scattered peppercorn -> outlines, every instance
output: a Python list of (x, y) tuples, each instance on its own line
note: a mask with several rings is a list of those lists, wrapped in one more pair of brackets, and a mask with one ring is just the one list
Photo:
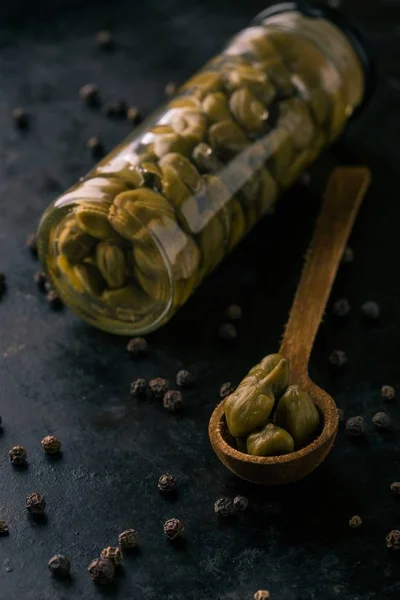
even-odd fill
[(219, 394), (221, 399), (225, 398), (234, 392), (236, 388), (232, 382), (226, 382), (221, 385)]
[(146, 379), (140, 377), (138, 378), (137, 378), (131, 382), (130, 391), (131, 395), (139, 397), (142, 397), (146, 395), (147, 391), (148, 388)]
[(344, 365), (347, 361), (347, 356), (345, 352), (341, 350), (334, 350), (330, 355), (329, 360), (332, 365), (340, 367)]
[(375, 320), (379, 318), (380, 314), (380, 308), (378, 304), (376, 302), (372, 301), (367, 301), (361, 306), (361, 310), (362, 312), (364, 317), (370, 320)]
[(390, 485), (390, 489), (393, 495), (393, 496), (398, 497), (400, 498), (400, 481), (396, 481), (398, 482), (394, 482)]
[(3, 520), (0, 520), (0, 535), (8, 535), (9, 532), (7, 523)]
[(184, 527), (181, 521), (175, 518), (171, 518), (165, 522), (163, 527), (165, 535), (169, 541), (174, 541), (183, 536), (184, 531)]
[(0, 272), (0, 299), (1, 297), (5, 291), (6, 287), (6, 278), (5, 274)]
[(38, 288), (41, 292), (44, 292), (46, 288), (45, 288), (47, 280), (45, 273), (42, 271), (37, 271), (34, 275), (34, 280)]
[(235, 304), (233, 304), (227, 307), (225, 315), (228, 320), (235, 321), (240, 320), (242, 317), (242, 310), (240, 306)]
[(171, 81), (166, 84), (164, 91), (166, 97), (169, 98), (173, 97), (176, 94), (178, 87), (176, 83), (172, 81)]
[(163, 399), (169, 388), (169, 384), (167, 380), (163, 378), (153, 378), (149, 383), (149, 388), (153, 395), (156, 399)]
[(175, 412), (181, 410), (183, 407), (183, 400), (182, 393), (178, 390), (170, 390), (166, 392), (163, 398), (163, 404), (164, 408), (170, 411)]
[(28, 113), (21, 107), (17, 107), (13, 109), (12, 113), (12, 117), (14, 121), (15, 125), (18, 129), (26, 129), (29, 127), (30, 121)]
[(99, 88), (97, 84), (93, 83), (89, 83), (82, 86), (79, 91), (79, 96), (88, 106), (93, 107), (98, 107), (100, 103)]
[(119, 534), (119, 544), (122, 549), (128, 550), (136, 548), (139, 544), (139, 539), (137, 531), (134, 529), (128, 529)]
[(234, 507), (233, 503), (231, 499), (226, 497), (224, 497), (217, 500), (214, 505), (214, 512), (219, 516), (224, 517), (228, 517), (234, 514)]
[(105, 559), (100, 557), (95, 559), (89, 564), (88, 569), (89, 574), (92, 580), (97, 583), (104, 585), (111, 583), (114, 578), (115, 571), (113, 563), (109, 559)]
[(179, 371), (178, 372), (176, 376), (176, 382), (179, 387), (181, 387), (185, 388), (190, 387), (193, 383), (194, 379), (192, 374), (187, 370), (184, 369)]
[(9, 453), (9, 457), (12, 464), (17, 466), (25, 464), (27, 460), (27, 453), (24, 447), (22, 446), (15, 446), (10, 449)]
[(349, 246), (347, 246), (344, 251), (342, 258), (342, 263), (347, 263), (345, 264), (352, 263), (354, 259), (354, 253), (353, 249)]
[(139, 124), (142, 120), (142, 116), (137, 106), (132, 106), (128, 108), (127, 113), (127, 118), (131, 123), (135, 125)]
[(356, 529), (360, 528), (362, 524), (362, 520), (360, 516), (356, 515), (349, 519), (349, 526), (354, 529)]
[(89, 149), (91, 153), (93, 157), (93, 158), (98, 159), (102, 158), (105, 154), (105, 150), (102, 142), (99, 137), (93, 136), (91, 136), (88, 140), (86, 146), (87, 144), (88, 151)]
[(230, 342), (230, 341), (234, 341), (237, 337), (237, 331), (235, 326), (231, 323), (223, 323), (219, 328), (219, 336), (222, 340)]
[(233, 502), (233, 506), (234, 512), (244, 512), (247, 508), (249, 503), (248, 498), (245, 497), (241, 495), (239, 495), (234, 498)]
[(27, 236), (26, 241), (26, 245), (29, 250), (34, 257), (37, 257), (38, 253), (37, 241), (37, 237), (36, 233), (32, 233)]
[(67, 578), (70, 574), (71, 565), (69, 559), (63, 555), (57, 554), (50, 559), (48, 563), (48, 567), (52, 574), (53, 575), (60, 578)]
[(112, 103), (108, 103), (104, 106), (102, 111), (104, 116), (108, 118), (126, 118), (128, 109), (126, 102), (123, 100), (119, 100)]
[(386, 544), (387, 548), (392, 550), (395, 551), (400, 550), (400, 530), (393, 530), (389, 532), (389, 533), (386, 537)]
[(372, 421), (375, 426), (378, 430), (385, 430), (389, 429), (390, 425), (390, 419), (388, 415), (386, 413), (382, 412), (377, 412), (372, 419)]
[(127, 351), (131, 354), (136, 358), (144, 356), (148, 353), (148, 344), (146, 340), (142, 337), (135, 337), (130, 339), (127, 345)]
[(390, 401), (395, 399), (395, 388), (389, 385), (383, 385), (381, 389), (381, 395), (384, 400)]
[(53, 310), (57, 310), (62, 309), (63, 305), (62, 301), (55, 290), (51, 289), (51, 290), (47, 292), (46, 299), (49, 305)]
[(265, 590), (258, 590), (254, 595), (254, 600), (269, 600), (270, 596), (269, 591)]
[(115, 46), (115, 40), (113, 34), (108, 30), (102, 30), (97, 32), (95, 38), (97, 46), (103, 50), (110, 50), (114, 48)]
[(344, 317), (348, 315), (349, 314), (351, 309), (350, 304), (346, 298), (340, 298), (334, 303), (333, 307), (333, 311), (334, 315), (340, 317)]
[(176, 490), (176, 479), (173, 475), (169, 474), (163, 474), (159, 479), (158, 483), (158, 487), (159, 491), (168, 493), (172, 492)]
[(99, 556), (103, 559), (107, 559), (111, 561), (113, 563), (114, 567), (119, 565), (121, 563), (123, 556), (121, 551), (120, 548), (116, 547), (110, 547), (112, 546), (104, 548), (101, 552)]
[(349, 437), (353, 438), (357, 438), (365, 435), (366, 431), (366, 426), (363, 417), (359, 416), (355, 416), (350, 418), (346, 422), (346, 433)]
[(60, 453), (61, 448), (61, 444), (59, 440), (54, 436), (47, 436), (41, 440), (41, 445), (46, 454), (55, 454)]
[(46, 502), (44, 497), (41, 493), (37, 492), (33, 492), (27, 496), (25, 504), (26, 507), (30, 513), (39, 515), (45, 513)]

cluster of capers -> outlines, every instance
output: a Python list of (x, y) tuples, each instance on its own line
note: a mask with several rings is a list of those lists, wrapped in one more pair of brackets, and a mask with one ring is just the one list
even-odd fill
[[(221, 55), (212, 60), (183, 86), (162, 112), (132, 139), (123, 144), (107, 157), (83, 180), (56, 202), (56, 206), (69, 208), (50, 236), (56, 247), (55, 275), (65, 279), (77, 291), (99, 299), (99, 305), (114, 317), (121, 318), (121, 310), (139, 314), (142, 307), (169, 301), (173, 279), (173, 307), (177, 308), (184, 302), (202, 278), (216, 266), (263, 214), (271, 211), (280, 189), (288, 187), (312, 160), (329, 138), (331, 127), (331, 100), (314, 73), (322, 65), (292, 61), (294, 36), (254, 26), (239, 34)], [(309, 89), (303, 79), (310, 72)]]
[(276, 456), (290, 453), (307, 445), (317, 436), (321, 425), (319, 413), (310, 395), (296, 384), (288, 387), (289, 375), (289, 368), (287, 360), (279, 354), (267, 355), (259, 364), (252, 368), (233, 393), (225, 401), (225, 417), (230, 434), (236, 439), (237, 448), (241, 451), (258, 456)]

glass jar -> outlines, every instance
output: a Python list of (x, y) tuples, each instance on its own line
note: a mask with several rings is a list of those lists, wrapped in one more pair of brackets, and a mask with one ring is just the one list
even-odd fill
[(149, 332), (169, 320), (203, 280), (264, 215), (272, 213), (279, 193), (291, 185), (323, 149), (338, 136), (355, 110), (362, 104), (367, 86), (365, 63), (360, 40), (349, 27), (343, 32), (337, 12), (314, 5), (299, 9), (296, 3), (286, 3), (263, 12), (254, 24), (237, 34), (221, 52), (185, 83), (171, 100), (148, 119), (72, 188), (53, 202), (42, 217), (39, 233), (39, 250), (42, 263), (52, 283), (64, 302), (86, 321), (106, 331), (129, 335)]

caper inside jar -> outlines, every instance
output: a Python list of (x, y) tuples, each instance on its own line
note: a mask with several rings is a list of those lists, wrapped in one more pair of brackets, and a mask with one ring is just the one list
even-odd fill
[(319, 434), (321, 427), (321, 418), (317, 408), (309, 394), (297, 385), (288, 386), (289, 378), (289, 366), (287, 360), (279, 354), (267, 355), (259, 364), (252, 368), (233, 393), (226, 398), (224, 407), (227, 426), (230, 434), (236, 441), (236, 446), (239, 451), (258, 456), (276, 456), (290, 453), (311, 443)]
[(151, 331), (167, 321), (189, 297), (198, 285), (223, 259), (264, 215), (272, 213), (280, 192), (291, 186), (325, 146), (335, 139), (364, 97), (364, 77), (361, 61), (346, 35), (326, 18), (309, 18), (296, 10), (259, 18), (259, 24), (247, 28), (231, 40), (222, 52), (183, 85), (169, 101), (73, 187), (54, 202), (43, 216), (39, 234), (39, 254), (49, 277), (63, 301), (91, 324), (111, 332), (130, 335)]

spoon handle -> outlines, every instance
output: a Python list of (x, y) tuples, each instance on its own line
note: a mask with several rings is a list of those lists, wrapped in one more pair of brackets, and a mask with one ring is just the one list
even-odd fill
[(368, 167), (338, 167), (333, 172), (328, 182), (321, 210), (317, 220), (312, 241), (307, 253), (300, 281), (298, 285), (279, 352), (289, 360), (291, 369), (291, 379), (298, 382), (307, 377), (308, 362), (316, 335), (321, 322), (337, 270), (359, 208), (371, 180), (371, 175)]

